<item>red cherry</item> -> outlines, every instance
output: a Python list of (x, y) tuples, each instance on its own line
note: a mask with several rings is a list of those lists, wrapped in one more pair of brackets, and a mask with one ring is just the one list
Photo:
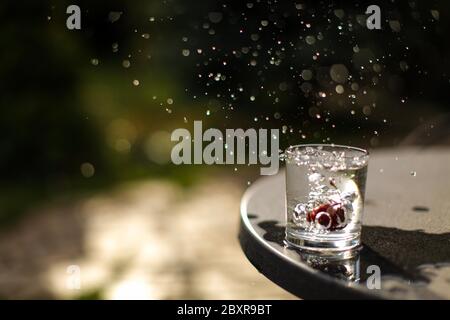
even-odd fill
[(332, 216), (334, 216), (336, 212), (335, 207), (334, 209), (334, 205), (330, 205), (327, 209), (326, 211)]
[(323, 204), (318, 207), (314, 208), (312, 211), (307, 214), (306, 219), (309, 222), (315, 221), (315, 219), (316, 215), (320, 212), (326, 212), (330, 206), (330, 204)]
[(320, 211), (316, 216), (316, 220), (315, 218), (316, 223), (320, 225), (322, 229), (329, 229), (332, 225), (332, 218), (328, 212)]
[(340, 205), (336, 208), (333, 218), (333, 221), (332, 230), (341, 229), (343, 229), (346, 225), (346, 219), (345, 212), (344, 208)]
[(339, 218), (341, 223), (345, 222), (346, 218), (345, 216), (345, 212), (343, 208), (341, 207), (340, 207), (336, 210), (336, 214), (338, 218)]
[(341, 204), (336, 202), (329, 204), (322, 204), (314, 209), (306, 215), (306, 220), (309, 222), (315, 222), (320, 225), (320, 227), (331, 231), (336, 230), (343, 229), (346, 225), (346, 220), (345, 211)]

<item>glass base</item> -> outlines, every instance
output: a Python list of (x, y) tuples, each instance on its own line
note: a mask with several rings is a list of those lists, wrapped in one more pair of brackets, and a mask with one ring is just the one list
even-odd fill
[(316, 252), (343, 251), (353, 249), (360, 246), (360, 234), (352, 234), (347, 237), (332, 235), (321, 234), (321, 235), (306, 233), (295, 232), (293, 233), (287, 230), (285, 239), (288, 245), (304, 250), (312, 251)]

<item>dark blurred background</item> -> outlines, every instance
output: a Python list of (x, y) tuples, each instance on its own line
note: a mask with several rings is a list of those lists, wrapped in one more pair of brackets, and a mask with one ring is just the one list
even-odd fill
[[(192, 129), (194, 120), (203, 120), (204, 127), (227, 128), (280, 128), (282, 149), (291, 144), (318, 142), (349, 144), (372, 149), (414, 144), (448, 144), (449, 58), (447, 1), (361, 1), (357, 3), (334, 1), (180, 1), (124, 1), (1, 1), (0, 6), (0, 129), (0, 298), (7, 298), (290, 298), (288, 294), (259, 276), (241, 254), (235, 237), (240, 194), (259, 176), (257, 166), (176, 166), (170, 163), (170, 133), (178, 127)], [(367, 30), (365, 11), (371, 3), (381, 7), (381, 30)], [(81, 9), (81, 30), (67, 30), (66, 7), (76, 3)], [(66, 285), (67, 269), (71, 265), (81, 266), (82, 288), (70, 291)]]

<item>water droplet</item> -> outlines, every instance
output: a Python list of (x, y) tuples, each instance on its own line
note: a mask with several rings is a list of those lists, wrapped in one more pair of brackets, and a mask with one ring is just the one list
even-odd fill
[(250, 96), (250, 101), (255, 101), (256, 97), (255, 99), (255, 96)]
[(401, 30), (401, 26), (399, 21), (397, 20), (390, 20), (389, 23), (389, 25), (392, 30), (392, 31), (396, 32), (400, 32)]
[(210, 22), (215, 23), (219, 23), (223, 18), (223, 14), (220, 12), (210, 12), (209, 14), (208, 12), (208, 17), (210, 21)]
[(402, 71), (406, 71), (410, 68), (409, 67), (406, 61), (400, 61), (399, 66), (400, 64), (400, 68)]
[(334, 81), (338, 83), (344, 83), (347, 81), (348, 75), (348, 70), (346, 66), (342, 64), (334, 64), (330, 69), (330, 76), (332, 79)]
[(99, 64), (99, 60), (95, 58), (92, 58), (91, 60), (91, 64), (95, 66), (97, 66)]
[(135, 79), (136, 80), (133, 80), (132, 84), (135, 86), (139, 86), (140, 83), (139, 80)]
[(371, 114), (371, 110), (370, 106), (367, 106), (367, 105), (363, 107), (363, 114), (367, 116)]
[(313, 88), (311, 83), (307, 82), (305, 82), (300, 86), (301, 90), (305, 93), (308, 93), (312, 91)]
[(313, 75), (312, 71), (307, 69), (306, 69), (302, 71), (301, 76), (305, 81), (308, 81), (312, 79)]
[(143, 35), (142, 33), (142, 38), (147, 39), (151, 38), (150, 37), (150, 34), (146, 33), (144, 33)]
[(80, 167), (81, 174), (86, 178), (88, 178), (92, 177), (95, 173), (95, 168), (91, 163), (87, 162), (83, 163), (82, 163)]
[(345, 15), (345, 13), (343, 9), (335, 9), (334, 12), (335, 16), (339, 18), (339, 19), (343, 19)]
[(190, 50), (188, 49), (183, 49), (182, 51), (182, 55), (186, 57), (190, 55)]
[(286, 91), (288, 87), (288, 86), (286, 82), (283, 82), (279, 84), (279, 87), (280, 91)]
[(344, 92), (344, 87), (341, 85), (337, 85), (335, 89), (335, 91), (339, 94), (345, 93)]
[(108, 20), (112, 23), (113, 23), (119, 20), (122, 14), (122, 12), (116, 12), (113, 11), (109, 12), (108, 16)]
[(440, 16), (440, 14), (438, 10), (430, 10), (431, 14), (435, 20), (439, 20)]
[(123, 60), (122, 65), (124, 68), (129, 68), (131, 64), (129, 60)]
[(417, 176), (417, 172), (415, 171), (411, 171), (410, 174), (411, 176), (416, 177)]
[(172, 98), (168, 98), (167, 100), (167, 104), (172, 105), (174, 101), (173, 100)]
[(311, 35), (308, 35), (305, 39), (306, 43), (310, 45), (313, 45), (316, 41), (315, 37)]

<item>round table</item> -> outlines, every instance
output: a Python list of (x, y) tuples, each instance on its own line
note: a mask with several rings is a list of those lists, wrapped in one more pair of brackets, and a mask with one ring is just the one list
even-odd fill
[(306, 299), (367, 299), (450, 299), (450, 149), (444, 148), (423, 149), (406, 148), (380, 150), (370, 156), (362, 234), (363, 245), (360, 250), (351, 252), (326, 256), (310, 253), (287, 247), (284, 243), (285, 221), (285, 183), (283, 170), (277, 175), (259, 178), (244, 194), (241, 204), (241, 224), (239, 238), (242, 249), (252, 264), (270, 280), (297, 296)]

